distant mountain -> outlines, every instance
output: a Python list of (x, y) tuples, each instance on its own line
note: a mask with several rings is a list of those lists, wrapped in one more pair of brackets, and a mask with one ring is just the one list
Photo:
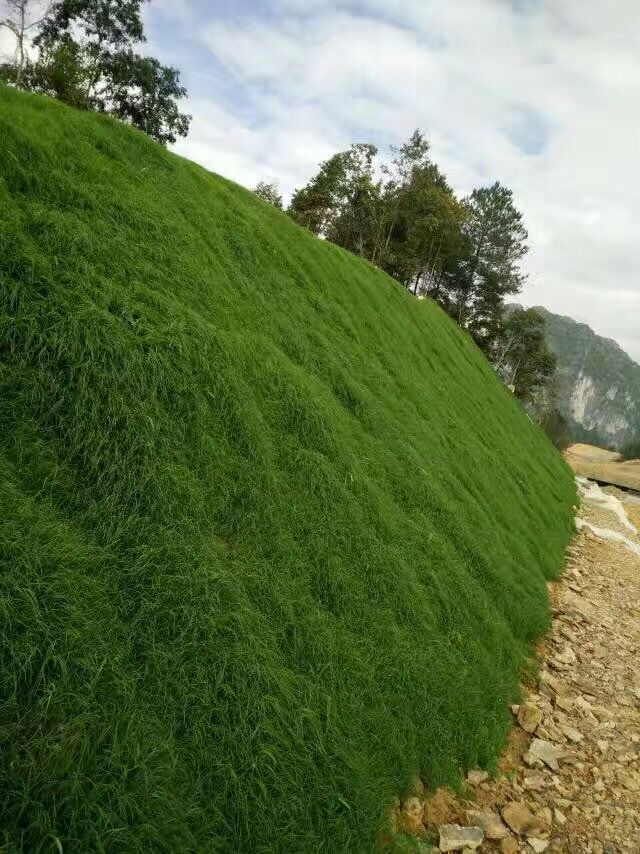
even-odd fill
[(540, 307), (536, 307), (545, 317), (548, 344), (557, 356), (559, 385), (558, 394), (560, 412), (568, 421), (574, 439), (618, 448), (640, 436), (640, 365), (631, 359), (615, 341), (597, 335), (588, 325), (577, 322), (570, 318), (554, 314)]

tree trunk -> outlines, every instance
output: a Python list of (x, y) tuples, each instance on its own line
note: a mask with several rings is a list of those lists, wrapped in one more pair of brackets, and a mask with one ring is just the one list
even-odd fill
[(98, 77), (98, 68), (102, 43), (102, 39), (99, 35), (96, 47), (96, 51), (95, 58), (92, 64), (85, 93), (85, 97), (88, 103), (91, 93), (91, 91), (97, 83)]
[(25, 14), (26, 0), (23, 0), (20, 5), (20, 21), (18, 39), (18, 65), (16, 75), (16, 83), (18, 87), (21, 87), (24, 67), (24, 44), (25, 22)]

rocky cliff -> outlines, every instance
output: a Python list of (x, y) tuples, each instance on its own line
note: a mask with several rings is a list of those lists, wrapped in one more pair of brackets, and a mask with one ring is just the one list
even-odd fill
[(629, 357), (615, 341), (597, 335), (589, 326), (539, 308), (546, 320), (546, 332), (549, 345), (558, 358), (558, 398), (560, 411), (569, 423), (573, 437), (577, 440), (587, 440), (595, 444), (620, 447), (640, 435), (640, 366)]

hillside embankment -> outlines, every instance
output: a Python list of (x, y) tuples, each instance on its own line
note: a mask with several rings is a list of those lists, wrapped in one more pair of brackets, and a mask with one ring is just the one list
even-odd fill
[[(611, 488), (602, 493), (594, 484), (582, 482), (579, 518), (584, 523), (569, 552), (566, 571), (559, 583), (552, 585), (553, 615), (552, 629), (539, 648), (541, 667), (538, 676), (523, 686), (522, 704), (512, 706), (514, 724), (495, 779), (478, 770), (469, 773), (466, 798), (456, 798), (451, 791), (441, 790), (422, 805), (420, 837), (440, 844), (441, 850), (462, 850), (462, 846), (448, 847), (467, 838), (466, 850), (512, 854), (637, 854), (640, 850), (640, 624), (637, 611), (640, 600), (640, 502), (634, 497)], [(402, 826), (402, 809), (397, 817)]]
[(418, 775), (434, 786), (457, 782), (468, 767), (492, 766), (507, 734), (520, 671), (550, 623), (546, 582), (558, 576), (573, 529), (574, 480), (564, 461), (500, 382), (472, 341), (431, 301), (418, 301), (373, 266), (310, 234), (253, 194), (177, 156), (108, 117), (75, 111), (55, 101), (0, 88), (0, 792), (0, 847), (9, 852), (343, 852), (371, 851), (388, 821), (392, 798)]

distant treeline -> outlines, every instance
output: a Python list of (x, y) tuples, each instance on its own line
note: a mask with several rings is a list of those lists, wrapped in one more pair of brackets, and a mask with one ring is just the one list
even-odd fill
[[(430, 146), (422, 132), (416, 130), (405, 144), (393, 149), (390, 161), (381, 160), (376, 145), (358, 143), (326, 160), (306, 185), (294, 192), (286, 212), (305, 228), (378, 265), (416, 295), (433, 297), (461, 327), (466, 329), (516, 395), (535, 408), (542, 422), (553, 408), (552, 380), (555, 370), (555, 357), (545, 343), (544, 319), (537, 311), (505, 306), (505, 299), (519, 293), (526, 278), (520, 265), (528, 250), (528, 235), (510, 189), (498, 183), (474, 190), (468, 197), (458, 199), (440, 168), (430, 157)], [(276, 183), (261, 181), (254, 192), (280, 209), (284, 206)]]

